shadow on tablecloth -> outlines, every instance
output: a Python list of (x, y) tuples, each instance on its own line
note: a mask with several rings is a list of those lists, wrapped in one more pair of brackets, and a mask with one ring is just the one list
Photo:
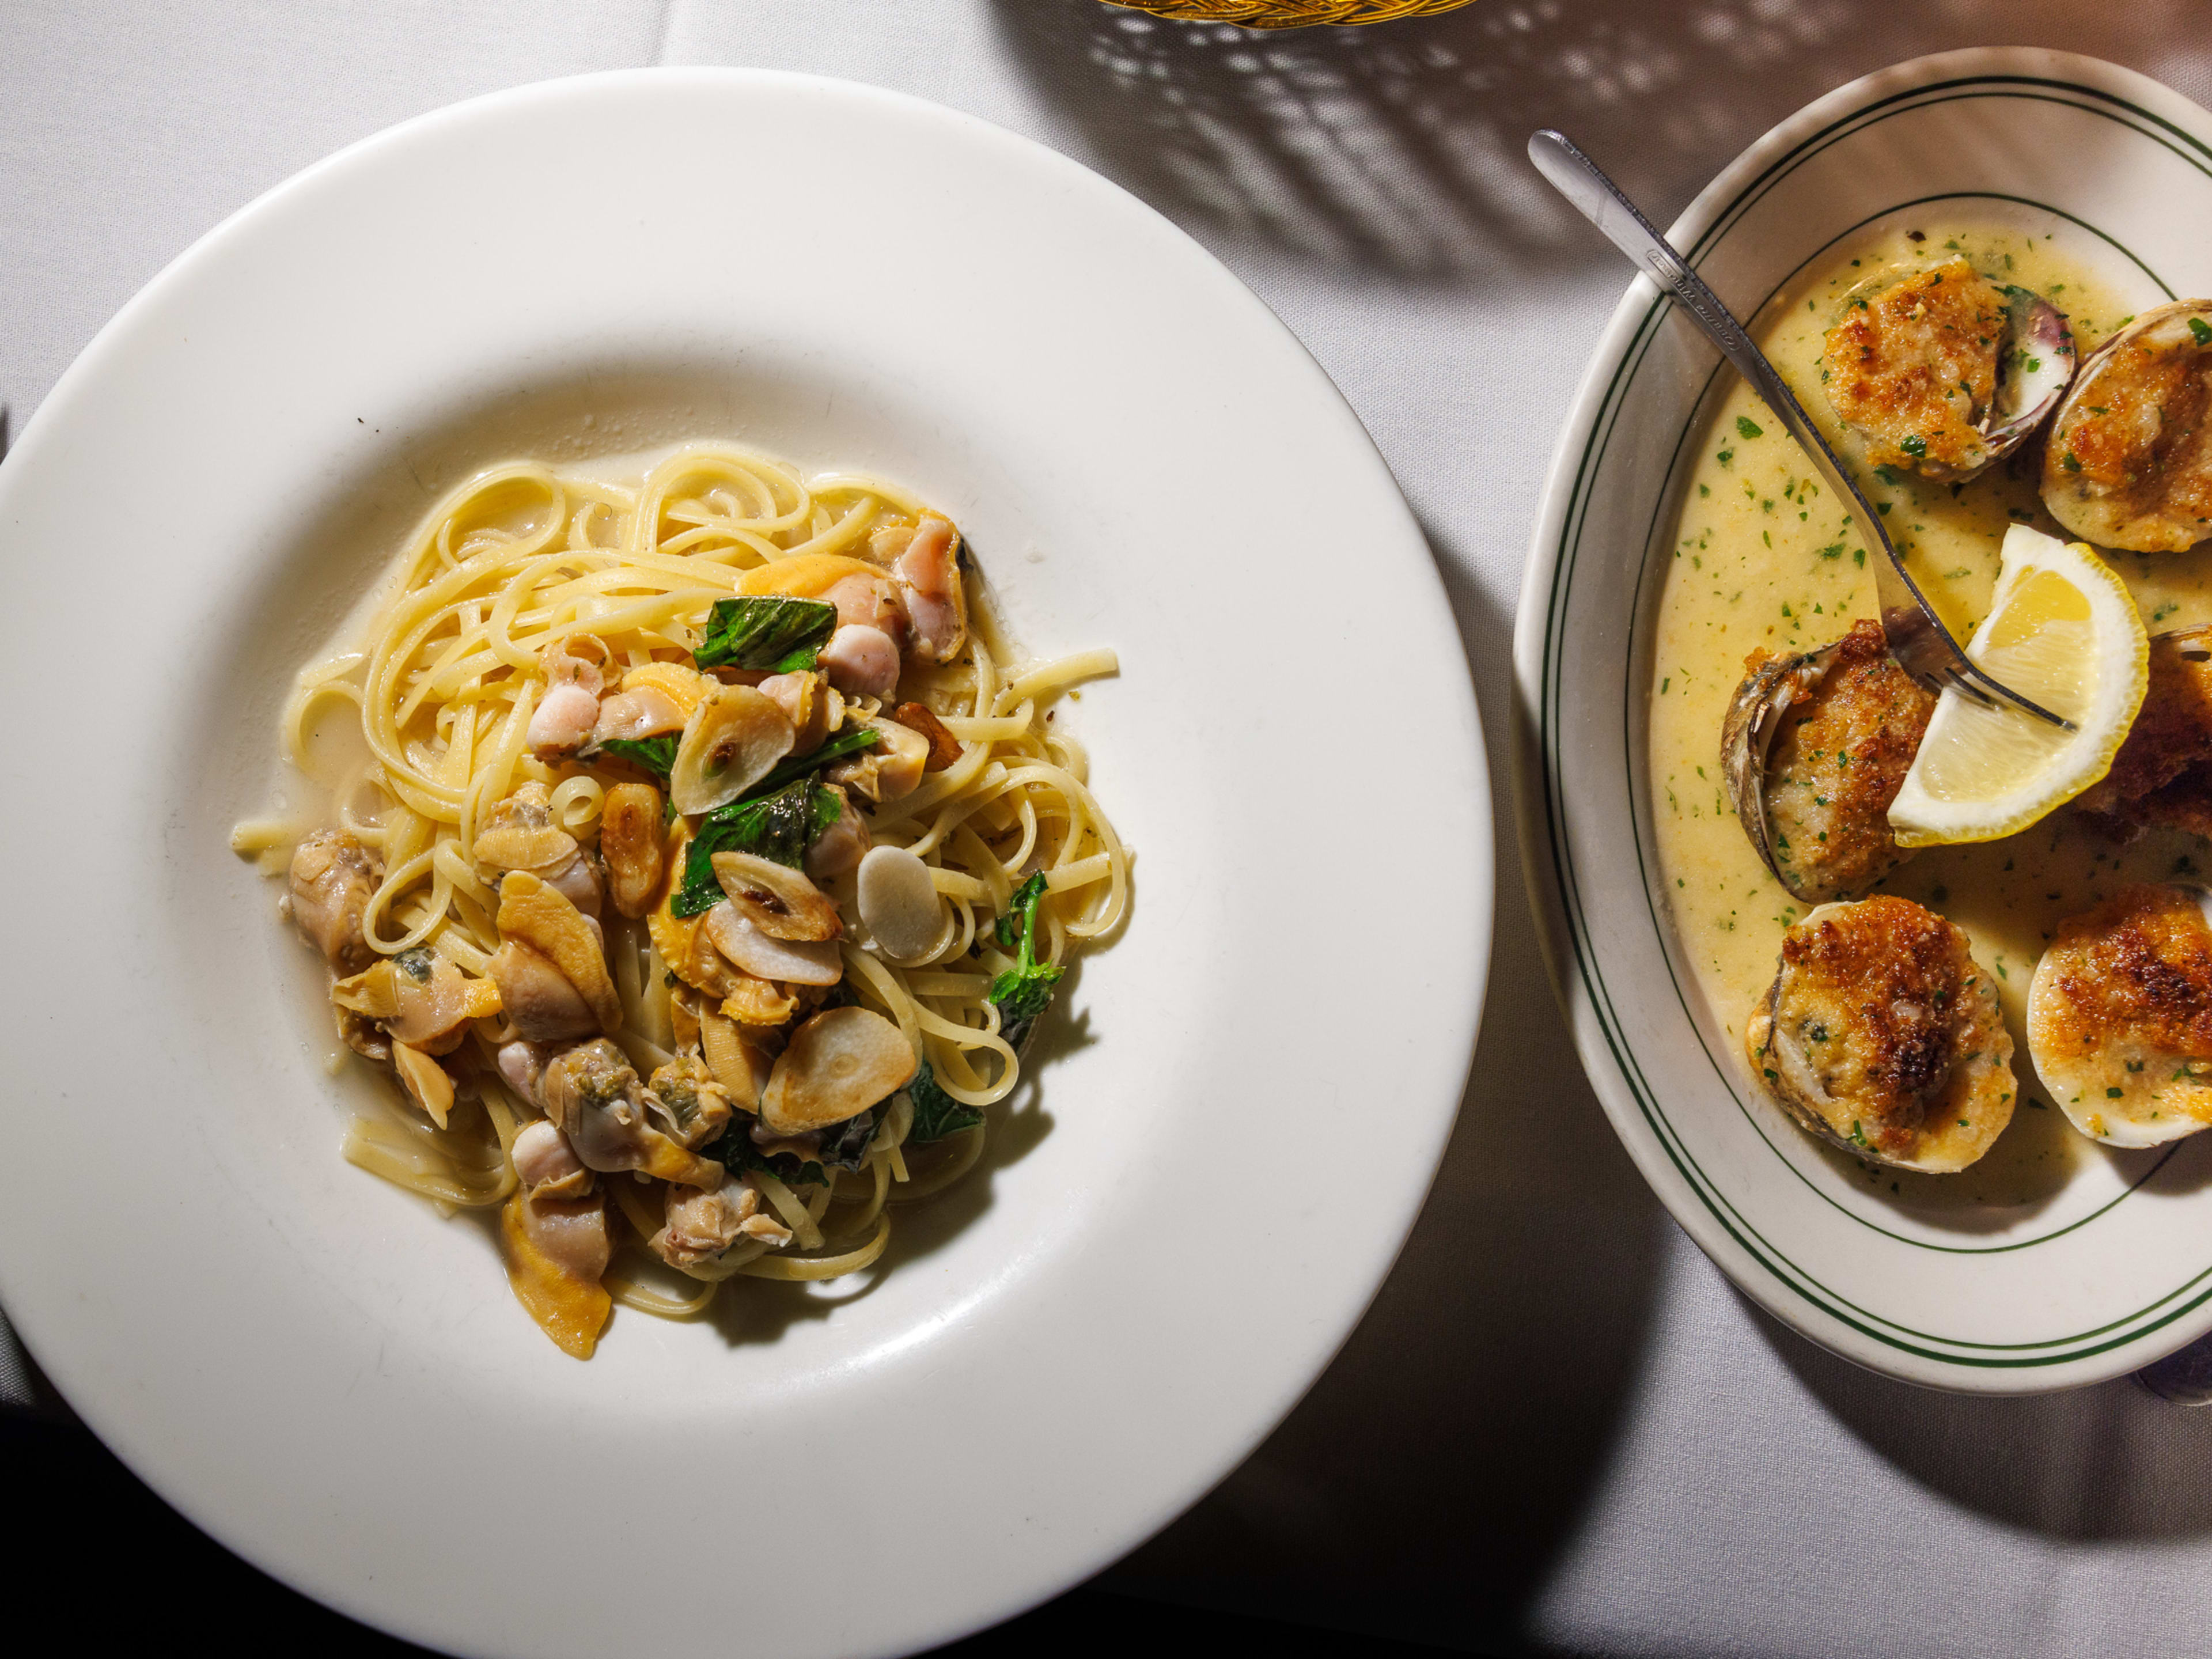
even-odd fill
[(2063, 1395), (1996, 1400), (1937, 1393), (1875, 1376), (1815, 1346), (1738, 1297), (1779, 1358), (1862, 1441), (1921, 1485), (1983, 1515), (2045, 1537), (2085, 1541), (2179, 1540), (2212, 1534), (2212, 1409), (2180, 1407), (2157, 1398), (2129, 1378)]
[(1865, 72), (1929, 52), (1982, 44), (2036, 45), (2157, 64), (2163, 78), (2201, 101), (2212, 93), (2212, 58), (2193, 0), (2013, 0), (1999, 12), (1957, 4), (1880, 5), (1880, 28), (1856, 0), (1714, 0), (1656, 6), (1648, 0), (1486, 0), (1456, 13), (1382, 27), (1256, 33), (1228, 27), (1166, 22), (1084, 0), (994, 0), (1011, 53), (1088, 143), (1087, 160), (1196, 234), (1401, 283), (1462, 284), (1524, 280), (1589, 260), (1596, 236), (1543, 185), (1524, 161), (1527, 136), (1545, 125), (1568, 130), (1664, 225), (1724, 161), (1803, 104)]

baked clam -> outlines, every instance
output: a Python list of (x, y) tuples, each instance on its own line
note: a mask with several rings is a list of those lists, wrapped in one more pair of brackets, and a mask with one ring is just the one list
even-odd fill
[(1908, 900), (1885, 895), (1851, 902), (1820, 905), (1784, 934), (1776, 978), (1746, 1025), (1746, 1051), (1754, 1075), (1791, 1115), (1817, 1136), (1871, 1161), (1929, 1173), (1953, 1173), (1979, 1159), (2012, 1118), (2016, 1089), (2010, 1066), (2013, 1048), (1990, 979), (1972, 959), (1965, 933), (1943, 918)]
[(2098, 1140), (2126, 1148), (2156, 1146), (2212, 1125), (2212, 892), (2189, 884), (2140, 884), (2126, 887), (2094, 908), (2062, 922), (2037, 967), (2030, 989), (2027, 1023), (2030, 1059), (2047, 1090), (2075, 1126)]
[(1886, 816), (1919, 746), (1936, 698), (1894, 662), (1879, 623), (1867, 618), (1831, 645), (1791, 657), (1755, 655), (1724, 716), (1721, 759), (1729, 793), (1747, 836), (1766, 866), (1793, 896), (1814, 903), (1860, 893), (1911, 855), (1899, 846)]
[(2115, 839), (2128, 840), (2144, 828), (2162, 827), (2212, 837), (2212, 627), (2195, 627), (2150, 636), (2147, 655), (2148, 683), (2144, 698), (2106, 776), (2075, 799), (2076, 808), (2095, 816), (2100, 828)]
[(1847, 293), (1839, 319), (1826, 337), (1820, 365), (1824, 388), (1836, 415), (1863, 440), (1869, 464), (1912, 470), (1939, 483), (1969, 480), (2018, 447), (2057, 407), (2075, 371), (2076, 349), (2064, 316), (2049, 301), (2027, 289), (1995, 283), (1960, 256), (1929, 267), (1896, 267), (1876, 274)]
[(2181, 551), (2212, 533), (2212, 301), (2200, 299), (2178, 301), (2142, 314), (2092, 352), (2057, 413), (2045, 456), (2041, 492), (2047, 508), (2071, 533), (2102, 546), (2138, 551)]

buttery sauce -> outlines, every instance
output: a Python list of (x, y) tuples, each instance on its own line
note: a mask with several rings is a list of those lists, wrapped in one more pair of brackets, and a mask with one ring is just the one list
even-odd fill
[[(1650, 700), (1650, 783), (1660, 872), (1680, 946), (1726, 1041), (1743, 1092), (1758, 1094), (1741, 1048), (1746, 1020), (1774, 978), (1782, 934), (1811, 908), (1789, 894), (1759, 861), (1726, 794), (1719, 758), (1722, 718), (1754, 648), (1790, 654), (1819, 648), (1876, 610), (1875, 585), (1848, 516), (1764, 404), (1737, 378), (1704, 435), (1687, 483), (1661, 595)], [(1964, 256), (1988, 277), (2041, 292), (2068, 315), (2081, 356), (2160, 297), (2138, 274), (2123, 286), (2101, 281), (2079, 252), (2025, 224), (1928, 219), (1881, 227), (1782, 295), (1753, 325), (1762, 347), (1878, 507), (1915, 577), (1959, 639), (1966, 639), (1988, 608), (2007, 527), (2021, 521), (2070, 540), (2040, 505), (2034, 441), (1962, 487), (1865, 467), (1821, 391), (1820, 356), (1849, 289), (1886, 267)], [(1959, 1175), (1920, 1176), (1820, 1149), (1863, 1187), (1934, 1212), (2040, 1204), (2063, 1186), (2080, 1159), (2106, 1152), (2071, 1127), (2035, 1077), (2025, 1040), (2024, 1006), (2033, 969), (2058, 923), (2132, 881), (2212, 879), (2212, 855), (2191, 836), (2152, 830), (2123, 850), (2090, 832), (2063, 809), (2014, 838), (1922, 850), (1874, 888), (1919, 902), (1962, 927), (1996, 984), (2013, 1039), (2019, 1097), (2012, 1121), (1984, 1158)], [(2212, 549), (2180, 555), (2105, 554), (2127, 583), (2152, 633), (2212, 622)]]

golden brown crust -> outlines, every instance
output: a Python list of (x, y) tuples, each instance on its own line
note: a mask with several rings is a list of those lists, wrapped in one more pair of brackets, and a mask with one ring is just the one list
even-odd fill
[(2106, 505), (2100, 511), (2132, 521), (2139, 532), (2120, 544), (2177, 551), (2202, 538), (2212, 514), (2212, 431), (2207, 428), (2208, 405), (2212, 405), (2212, 350), (2156, 336), (2121, 341), (2097, 367), (2094, 384), (2069, 402), (2046, 447), (2044, 483), (2046, 494), (2093, 497)]
[(1989, 460), (1988, 441), (1976, 425), (1994, 399), (2003, 329), (2003, 295), (1960, 257), (1850, 297), (1842, 318), (1827, 335), (1822, 359), (1827, 395), (1838, 417), (1867, 434), (1871, 461), (1948, 477), (1977, 470)]
[(2147, 696), (2108, 775), (2078, 798), (2079, 809), (2100, 817), (2110, 832), (2123, 836), (2136, 828), (2156, 825), (2212, 835), (2212, 655), (2206, 654), (2209, 641), (2193, 630), (2186, 635), (2154, 636), (2150, 642)]
[(1802, 924), (1784, 935), (1773, 1018), (1806, 1031), (1827, 1063), (1824, 1069), (1849, 1083), (1831, 1093), (1848, 1098), (1868, 1140), (1879, 1150), (1898, 1152), (1908, 1147), (1952, 1066), (1963, 988), (1976, 975), (1964, 936), (1955, 927), (1916, 903), (1890, 896), (1877, 896)]
[(1916, 755), (1936, 699), (1897, 665), (1877, 622), (1862, 620), (1837, 643), (1835, 661), (1816, 690), (1796, 705), (1769, 756), (1765, 803), (1778, 860), (1786, 862), (1802, 892), (1833, 895), (1862, 890), (1902, 859), (1887, 816)]
[(2039, 1057), (2088, 1054), (2118, 1042), (2173, 1054), (2212, 1055), (2212, 937), (2194, 890), (2156, 884), (2130, 886), (2093, 910), (2063, 921), (2046, 957), (2049, 993), (2039, 992), (2035, 1038)]

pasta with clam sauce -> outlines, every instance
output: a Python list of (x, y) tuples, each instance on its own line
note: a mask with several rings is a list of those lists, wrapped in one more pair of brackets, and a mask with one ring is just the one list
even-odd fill
[[(726, 446), (691, 445), (621, 486), (520, 462), (481, 473), (441, 501), (404, 546), (363, 630), (303, 671), (283, 719), (287, 757), (329, 793), (330, 811), (313, 830), (281, 817), (240, 824), (233, 846), (287, 883), (280, 908), (325, 957), (339, 1036), (390, 1085), (346, 1133), (349, 1160), (442, 1206), (491, 1211), (516, 1298), (563, 1351), (588, 1358), (615, 1304), (667, 1317), (698, 1315), (731, 1279), (826, 1280), (869, 1268), (886, 1249), (896, 1206), (942, 1191), (976, 1164), (990, 1108), (1017, 1085), (1024, 1045), (1074, 951), (1115, 932), (1129, 906), (1129, 854), (1089, 787), (1085, 750), (1055, 720), (1060, 698), (1117, 666), (1110, 649), (1029, 662), (1005, 640), (958, 530), (902, 489), (872, 477), (804, 478), (785, 464)], [(334, 775), (312, 738), (335, 714), (360, 745)]]

